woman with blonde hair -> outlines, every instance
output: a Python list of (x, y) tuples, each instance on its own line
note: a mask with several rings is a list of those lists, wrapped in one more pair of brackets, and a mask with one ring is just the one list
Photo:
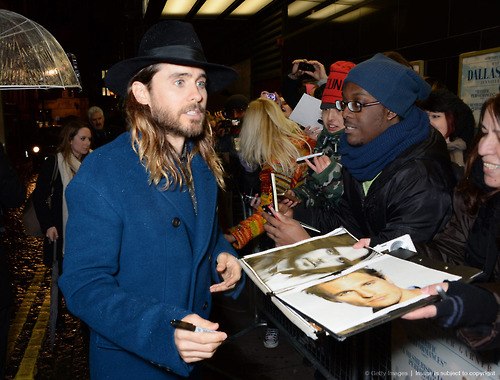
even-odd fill
[(314, 146), (315, 141), (307, 137), (298, 124), (287, 118), (278, 104), (264, 96), (251, 102), (244, 117), (240, 136), (240, 158), (246, 165), (256, 168), (261, 167), (260, 177), (261, 185), (260, 203), (257, 212), (230, 229), (226, 235), (226, 239), (237, 249), (241, 249), (250, 241), (264, 232), (263, 226), (265, 221), (261, 214), (263, 207), (272, 203), (271, 173), (275, 174), (277, 193), (283, 193), (287, 190), (292, 189), (302, 184), (307, 174), (308, 167), (306, 163), (296, 163), (297, 158), (311, 153)]

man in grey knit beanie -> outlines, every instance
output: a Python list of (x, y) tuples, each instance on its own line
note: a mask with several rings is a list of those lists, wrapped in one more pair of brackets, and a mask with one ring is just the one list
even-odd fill
[[(340, 149), (344, 192), (338, 206), (331, 210), (314, 209), (314, 214), (309, 223), (324, 233), (342, 226), (362, 241), (359, 246), (369, 242), (371, 247), (408, 233), (415, 242), (428, 242), (447, 222), (451, 214), (452, 191), (454, 184), (450, 160), (443, 137), (432, 129), (427, 115), (415, 105), (415, 101), (425, 99), (430, 92), (430, 86), (415, 72), (380, 53), (355, 66), (346, 77), (342, 90), (342, 100), (336, 100), (336, 108), (342, 112), (346, 131), (340, 140)], [(279, 213), (278, 218), (264, 216), (268, 221), (265, 228), (269, 236), (281, 245), (296, 242), (309, 237), (308, 233), (295, 221)]]

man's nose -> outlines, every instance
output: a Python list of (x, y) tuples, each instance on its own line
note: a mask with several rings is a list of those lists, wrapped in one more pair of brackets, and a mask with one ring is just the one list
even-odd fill
[(373, 292), (367, 290), (361, 289), (356, 292), (363, 298), (372, 298), (373, 296)]
[(334, 117), (335, 113), (334, 109), (327, 109), (326, 112), (326, 120), (329, 121)]
[(200, 102), (203, 98), (202, 90), (196, 85), (194, 85), (192, 90), (191, 93), (191, 99), (197, 102)]
[(349, 110), (347, 106), (342, 110), (342, 116), (345, 120), (346, 116), (347, 115), (351, 115), (352, 113), (353, 112)]

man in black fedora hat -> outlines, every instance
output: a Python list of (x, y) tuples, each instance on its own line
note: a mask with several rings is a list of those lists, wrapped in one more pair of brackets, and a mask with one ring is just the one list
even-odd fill
[[(66, 190), (69, 218), (67, 223), (64, 269), (60, 284), (70, 310), (90, 326), (90, 370), (92, 379), (171, 379), (192, 375), (193, 363), (209, 358), (228, 335), (218, 330), (218, 324), (208, 320), (211, 306), (211, 293), (226, 291), (236, 297), (241, 289), (241, 269), (233, 250), (223, 237), (217, 222), (216, 205), (218, 186), (223, 184), (221, 163), (214, 152), (212, 138), (205, 120), (207, 92), (219, 90), (236, 78), (236, 73), (228, 67), (207, 62), (197, 36), (190, 24), (178, 21), (163, 21), (150, 28), (141, 40), (138, 56), (118, 63), (109, 70), (105, 82), (110, 89), (124, 98), (129, 131), (89, 156)], [(179, 327), (179, 320), (213, 332), (189, 331)]]

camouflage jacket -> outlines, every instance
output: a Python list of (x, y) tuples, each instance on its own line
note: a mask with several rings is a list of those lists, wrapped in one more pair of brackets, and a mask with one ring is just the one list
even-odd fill
[(314, 151), (319, 152), (323, 151), (331, 160), (331, 164), (320, 173), (310, 170), (303, 185), (293, 189), (296, 196), (303, 201), (306, 208), (316, 206), (328, 208), (336, 206), (343, 192), (343, 187), (341, 173), (340, 156), (337, 151), (339, 140), (343, 130), (333, 134), (328, 133), (324, 128), (318, 137)]

